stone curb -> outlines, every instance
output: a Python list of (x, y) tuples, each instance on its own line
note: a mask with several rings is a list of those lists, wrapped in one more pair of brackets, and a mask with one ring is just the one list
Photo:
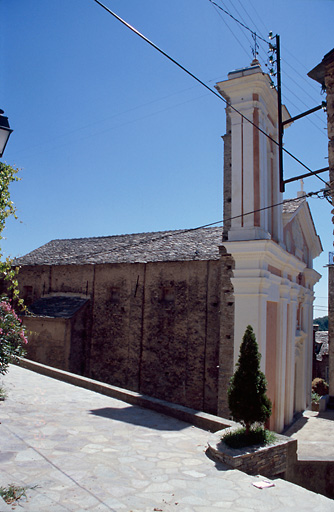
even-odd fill
[(134, 405), (150, 409), (162, 414), (173, 417), (191, 424), (199, 428), (213, 432), (238, 425), (233, 421), (173, 403), (114, 386), (98, 381), (39, 363), (26, 359), (20, 358), (20, 366), (24, 368), (49, 377), (111, 397), (125, 402)]

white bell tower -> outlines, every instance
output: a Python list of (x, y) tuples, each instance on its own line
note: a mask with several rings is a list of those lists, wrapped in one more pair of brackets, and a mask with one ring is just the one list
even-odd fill
[[(228, 80), (220, 82), (216, 85), (217, 91), (234, 107), (226, 106), (226, 126), (227, 132), (224, 138), (224, 217), (225, 239), (232, 241), (270, 239), (283, 245), (282, 205), (274, 206), (282, 202), (282, 195), (280, 191), (278, 161), (278, 147), (275, 143), (278, 139), (277, 91), (272, 88), (269, 76), (262, 72), (259, 62), (255, 59), (249, 67), (234, 71), (228, 74)], [(284, 106), (283, 113), (284, 118), (290, 117)]]

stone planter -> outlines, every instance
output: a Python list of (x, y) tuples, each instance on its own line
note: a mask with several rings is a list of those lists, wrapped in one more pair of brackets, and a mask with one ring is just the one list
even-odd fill
[(233, 449), (222, 443), (221, 436), (231, 429), (225, 429), (212, 435), (208, 442), (208, 451), (214, 459), (227, 465), (231, 468), (240, 470), (248, 474), (253, 475), (259, 474), (266, 477), (284, 476), (289, 466), (295, 464), (297, 460), (297, 440), (289, 438), (280, 434), (276, 434), (276, 440), (273, 444), (262, 446), (255, 446), (238, 449)]

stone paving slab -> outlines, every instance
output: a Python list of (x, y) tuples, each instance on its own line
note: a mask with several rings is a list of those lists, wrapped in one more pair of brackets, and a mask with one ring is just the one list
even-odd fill
[[(285, 512), (295, 510), (327, 512), (334, 511), (334, 501), (279, 479), (275, 481), (275, 487), (259, 490), (251, 484), (257, 479), (212, 461), (205, 455), (208, 433), (179, 420), (65, 383), (41, 375), (13, 365), (2, 381), (8, 392), (8, 399), (0, 404), (0, 487), (13, 483), (27, 487), (28, 500), (21, 500), (15, 509), (34, 512), (90, 511), (95, 512), (119, 511), (123, 512), (206, 512), (231, 510), (235, 512), (264, 511)], [(9, 507), (0, 500), (0, 510), (5, 512)]]
[(319, 460), (334, 461), (334, 410), (330, 410), (323, 412), (318, 412), (306, 410), (303, 415), (283, 434), (292, 438), (297, 439), (298, 443), (298, 448), (297, 452), (299, 460)]

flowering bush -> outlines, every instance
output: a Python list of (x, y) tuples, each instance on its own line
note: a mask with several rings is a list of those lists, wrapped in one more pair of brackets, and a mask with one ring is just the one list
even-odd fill
[(5, 297), (1, 299), (0, 306), (0, 374), (5, 374), (7, 371), (9, 363), (17, 361), (18, 357), (23, 356), (25, 352), (24, 347), (28, 340), (21, 320), (17, 315), (12, 306), (8, 298)]
[[(4, 260), (0, 247), (0, 284), (2, 296), (0, 294), (0, 374), (6, 373), (9, 363), (17, 361), (17, 358), (24, 355), (24, 346), (27, 342), (26, 334), (21, 322), (13, 308), (13, 304), (23, 312), (24, 308), (23, 300), (19, 298), (19, 290), (17, 276), (19, 269), (13, 267), (9, 257)], [(10, 198), (10, 192), (9, 188), (11, 183), (21, 180), (17, 176), (18, 170), (0, 161), (0, 243), (3, 238), (2, 234), (8, 217), (13, 216), (16, 218), (16, 209)], [(8, 297), (12, 297), (12, 302)], [(7, 292), (3, 293), (4, 289)]]

